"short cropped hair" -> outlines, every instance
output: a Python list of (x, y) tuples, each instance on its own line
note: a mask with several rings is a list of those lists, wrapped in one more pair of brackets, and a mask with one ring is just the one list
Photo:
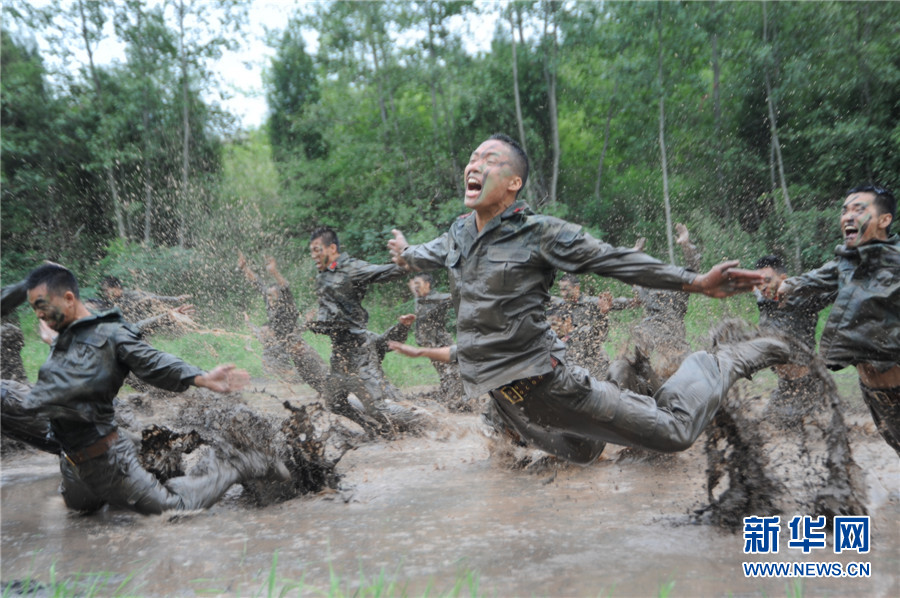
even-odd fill
[(778, 273), (786, 273), (786, 268), (784, 262), (781, 257), (771, 254), (758, 259), (755, 266), (756, 270), (761, 268), (770, 267)]
[(104, 276), (100, 281), (100, 287), (104, 289), (115, 288), (122, 288), (122, 284), (120, 279), (114, 276)]
[(502, 133), (496, 133), (489, 138), (489, 140), (497, 140), (503, 142), (513, 150), (512, 155), (516, 172), (522, 179), (522, 185), (518, 191), (517, 196), (524, 188), (529, 176), (530, 166), (530, 162), (527, 154), (520, 144), (511, 137)]
[(434, 278), (430, 273), (426, 272), (417, 272), (411, 279), (420, 279), (429, 284), (433, 286), (434, 282)]
[[(875, 205), (881, 214), (890, 214), (892, 218), (892, 224), (896, 219), (896, 210), (897, 202), (895, 196), (888, 190), (881, 186), (870, 184), (855, 187), (849, 190), (846, 195), (848, 196), (855, 193), (871, 193), (875, 195)], [(888, 235), (890, 232), (890, 224), (887, 229)]]
[(580, 281), (578, 277), (574, 274), (570, 273), (566, 273), (560, 278), (560, 282), (567, 282), (573, 284), (580, 285)]
[(340, 251), (340, 245), (337, 234), (331, 227), (325, 226), (320, 226), (311, 233), (310, 242), (314, 241), (317, 239), (321, 239), (324, 246), (327, 247), (333, 244), (337, 247), (338, 251)]
[(80, 297), (78, 283), (73, 273), (68, 269), (57, 264), (44, 264), (31, 271), (26, 279), (26, 289), (29, 291), (34, 289), (43, 284), (47, 285), (48, 292), (57, 296), (61, 296), (70, 290), (76, 298)]

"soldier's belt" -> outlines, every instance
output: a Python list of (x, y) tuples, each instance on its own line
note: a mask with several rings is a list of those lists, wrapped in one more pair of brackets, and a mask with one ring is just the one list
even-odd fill
[(491, 395), (498, 399), (502, 398), (508, 401), (512, 404), (516, 404), (525, 400), (530, 392), (544, 380), (548, 374), (544, 374), (518, 380), (511, 383), (490, 391)]
[(63, 451), (63, 455), (72, 466), (81, 464), (89, 460), (105, 454), (118, 438), (118, 434), (115, 429), (114, 431), (90, 445), (78, 451), (68, 452)]

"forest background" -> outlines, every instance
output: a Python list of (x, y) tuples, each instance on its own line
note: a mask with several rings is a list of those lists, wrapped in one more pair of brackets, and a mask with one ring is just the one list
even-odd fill
[[(413, 243), (434, 239), (462, 212), (462, 171), (472, 150), (490, 134), (503, 131), (522, 142), (534, 168), (523, 197), (538, 211), (573, 220), (611, 244), (630, 246), (641, 236), (648, 238), (646, 251), (666, 261), (679, 261), (673, 223), (684, 222), (703, 251), (705, 268), (727, 257), (751, 266), (760, 255), (780, 253), (795, 273), (827, 261), (841, 238), (837, 223), (840, 201), (849, 187), (870, 181), (897, 190), (900, 177), (900, 4), (891, 2), (437, 2), (319, 2), (306, 5), (269, 37), (276, 53), (264, 77), (270, 116), (262, 127), (246, 131), (206, 93), (215, 85), (210, 62), (243, 42), (248, 8), (238, 0), (53, 0), (37, 8), (26, 2), (4, 2), (2, 38), (2, 180), (2, 284), (14, 282), (45, 258), (72, 266), (90, 295), (102, 275), (116, 275), (127, 285), (172, 295), (190, 293), (204, 323), (233, 327), (244, 310), (263, 320), (261, 299), (235, 266), (239, 248), (262, 273), (263, 255), (275, 256), (304, 310), (314, 306), (308, 232), (323, 223), (338, 229), (346, 253), (381, 264), (389, 259), (385, 247), (391, 228), (402, 228)], [(499, 13), (489, 52), (470, 53), (452, 19), (478, 23), (486, 9)], [(404, 285), (374, 289), (368, 301), (383, 307), (376, 331), (413, 305)], [(125, 48), (124, 60), (98, 65), (92, 55), (109, 30)], [(28, 32), (40, 32), (65, 70), (51, 73)], [(588, 290), (629, 293), (624, 285), (590, 276)], [(317, 51), (308, 52), (303, 33), (318, 32)]]

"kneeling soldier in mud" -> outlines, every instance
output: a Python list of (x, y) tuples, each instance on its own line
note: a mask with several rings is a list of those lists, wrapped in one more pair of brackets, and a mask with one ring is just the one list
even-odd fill
[(829, 369), (838, 370), (848, 366), (856, 366), (863, 398), (882, 437), (900, 456), (900, 236), (890, 233), (890, 226), (896, 215), (896, 197), (884, 188), (868, 185), (851, 189), (843, 203), (839, 222), (845, 243), (835, 248), (836, 258), (817, 269), (783, 281), (778, 290), (778, 297), (784, 301), (800, 298), (816, 303), (833, 305), (820, 340), (820, 354)]
[[(409, 282), (409, 287), (415, 298), (415, 341), (421, 347), (430, 348), (448, 346), (454, 342), (447, 328), (448, 313), (452, 306), (450, 294), (433, 292), (434, 279), (430, 274), (422, 272), (415, 275)], [(431, 361), (440, 379), (437, 399), (458, 410), (471, 410), (465, 401), (457, 365), (436, 361)]]
[(489, 391), (499, 421), (539, 448), (564, 459), (587, 464), (596, 460), (608, 442), (670, 452), (688, 449), (704, 429), (732, 384), (739, 378), (789, 358), (789, 347), (778, 339), (762, 338), (719, 347), (716, 355), (700, 351), (689, 356), (653, 397), (640, 395), (590, 377), (586, 370), (569, 362), (564, 345), (551, 330), (544, 311), (557, 269), (575, 273), (595, 272), (631, 284), (724, 297), (749, 290), (764, 279), (759, 273), (735, 269), (737, 262), (723, 262), (702, 275), (664, 263), (638, 251), (610, 246), (583, 232), (580, 226), (552, 217), (534, 214), (525, 204), (515, 201), (528, 176), (528, 158), (520, 146), (506, 135), (495, 135), (475, 149), (465, 170), (465, 205), (474, 211), (452, 223), (449, 232), (428, 243), (410, 246), (399, 230), (387, 244), (396, 263), (414, 270), (449, 269), (457, 315), (457, 346), (443, 351), (444, 360), (457, 359), (466, 392), (473, 397)]
[[(319, 227), (311, 233), (310, 252), (318, 270), (315, 282), (315, 289), (319, 304), (316, 320), (308, 325), (314, 333), (329, 335), (332, 343), (331, 370), (325, 399), (327, 407), (334, 412), (354, 420), (365, 428), (386, 432), (397, 424), (406, 424), (413, 416), (413, 412), (392, 401), (399, 398), (399, 391), (385, 380), (380, 365), (379, 348), (367, 328), (368, 314), (361, 304), (370, 284), (393, 281), (405, 276), (407, 271), (394, 264), (376, 265), (350, 257), (340, 252), (339, 240), (335, 231), (328, 227)], [(352, 392), (359, 399), (365, 410), (363, 414), (349, 403), (348, 396)]]
[(206, 508), (217, 502), (232, 484), (277, 473), (282, 479), (288, 475), (280, 463), (251, 448), (241, 452), (229, 448), (227, 458), (210, 462), (206, 475), (174, 477), (163, 484), (141, 466), (134, 442), (117, 431), (113, 401), (129, 371), (153, 385), (172, 391), (183, 391), (192, 385), (223, 393), (241, 389), (249, 379), (247, 372), (224, 364), (207, 373), (145, 343), (136, 328), (124, 321), (118, 308), (95, 315), (80, 301), (78, 283), (68, 268), (48, 263), (33, 270), (26, 279), (27, 299), (39, 319), (58, 335), (32, 389), (3, 381), (3, 431), (49, 452), (59, 447), (62, 478), (61, 493), (68, 508), (89, 513), (107, 504), (153, 515), (164, 511)]
[[(638, 350), (650, 358), (650, 366), (654, 376), (664, 380), (674, 372), (691, 350), (686, 338), (685, 319), (688, 307), (689, 293), (679, 290), (660, 290), (639, 285), (634, 288), (637, 301), (644, 307), (644, 318), (634, 327), (634, 337)], [(687, 227), (681, 223), (676, 223), (676, 230), (678, 234), (675, 243), (681, 247), (686, 270), (698, 271), (703, 257), (695, 244), (691, 241)], [(635, 249), (642, 251), (646, 242), (646, 238), (641, 238), (635, 245)]]
[[(773, 298), (779, 286), (787, 277), (784, 261), (777, 255), (767, 255), (756, 261), (756, 269), (766, 276), (768, 283), (753, 290), (759, 311), (759, 327), (781, 334), (797, 347), (793, 353), (795, 357), (814, 354), (816, 344), (815, 335), (819, 312), (824, 305), (806, 301), (801, 296), (787, 300), (783, 306)], [(778, 377), (778, 386), (767, 406), (766, 416), (771, 416), (780, 426), (789, 427), (799, 422), (803, 416), (824, 404), (820, 399), (823, 393), (822, 380), (811, 373), (808, 364), (802, 363), (778, 364), (773, 368)]]
[(588, 370), (592, 377), (599, 379), (605, 378), (610, 364), (610, 359), (603, 346), (608, 336), (609, 324), (608, 312), (612, 310), (626, 309), (635, 305), (633, 300), (626, 298), (614, 298), (610, 292), (603, 292), (597, 297), (582, 295), (579, 278), (572, 274), (565, 274), (559, 281), (560, 297), (552, 297), (548, 311), (548, 316), (553, 331), (566, 345), (569, 356)]
[(266, 256), (266, 269), (276, 282), (266, 287), (249, 266), (243, 253), (238, 252), (238, 264), (248, 281), (252, 283), (263, 296), (265, 301), (268, 324), (262, 328), (255, 330), (263, 348), (263, 363), (277, 374), (284, 375), (285, 368), (290, 368), (292, 362), (300, 378), (320, 394), (324, 394), (327, 388), (328, 368), (324, 361), (319, 355), (302, 337), (298, 325), (299, 311), (288, 282), (279, 271), (274, 257)]

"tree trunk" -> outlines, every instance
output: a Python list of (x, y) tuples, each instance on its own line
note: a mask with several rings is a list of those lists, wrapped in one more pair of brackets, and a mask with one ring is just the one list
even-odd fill
[(182, 118), (183, 124), (182, 163), (182, 170), (181, 187), (179, 195), (177, 240), (179, 248), (184, 248), (186, 244), (187, 211), (189, 207), (189, 157), (191, 134), (190, 126), (189, 93), (187, 60), (184, 36), (184, 18), (185, 14), (184, 1), (180, 0), (179, 5), (179, 19), (180, 53), (182, 76)]
[[(116, 179), (112, 165), (106, 163), (104, 166), (105, 174), (110, 193), (117, 233), (118, 237), (123, 240), (127, 240), (127, 235), (124, 217), (121, 207)], [(87, 28), (87, 21), (82, 0), (79, 0), (78, 6), (81, 19), (82, 35), (89, 62), (89, 67), (93, 83), (95, 97), (99, 111), (103, 112), (102, 91), (100, 80), (94, 63), (93, 54)]]
[(664, 98), (663, 63), (662, 31), (661, 4), (657, 3), (657, 10), (658, 69), (659, 117), (659, 143), (660, 147), (663, 185), (663, 194), (665, 213), (668, 250), (670, 263), (675, 264), (671, 209), (668, 184), (667, 163), (667, 158), (665, 140), (665, 121)]
[[(517, 45), (515, 37), (516, 29), (513, 9), (517, 18), (521, 19), (520, 9), (519, 5), (516, 5), (509, 10), (509, 20), (511, 28), (512, 71), (513, 77), (516, 118), (520, 144), (527, 155), (527, 149), (522, 111), (518, 77), (517, 52)], [(523, 192), (524, 196), (527, 198), (531, 196), (532, 183), (530, 177)]]
[[(717, 196), (723, 200), (724, 216), (727, 222), (732, 221), (732, 213), (731, 202), (727, 197), (725, 179), (723, 168), (722, 117), (720, 83), (721, 68), (718, 41), (718, 32), (716, 28), (711, 37), (711, 58), (713, 74), (713, 86), (714, 130), (715, 168), (717, 188)], [(718, 4), (714, 4), (713, 10), (718, 11)], [(718, 28), (718, 18), (714, 23), (714, 27)]]
[[(794, 272), (801, 272), (800, 243), (796, 233), (792, 206), (789, 195), (784, 168), (784, 164), (777, 130), (776, 111), (774, 105), (769, 69), (767, 65), (765, 72), (765, 86), (772, 147), (774, 151), (781, 189), (786, 210), (789, 235), (793, 242), (794, 248), (792, 259), (792, 267)], [(768, 45), (768, 24), (766, 3), (762, 2), (763, 20), (763, 31), (764, 43)]]
[(599, 161), (597, 175), (595, 183), (594, 194), (595, 199), (599, 202), (604, 161), (609, 145), (611, 125), (611, 120), (614, 114), (615, 101), (619, 84), (619, 79), (614, 77), (615, 81), (614, 88), (610, 101), (604, 132), (604, 141)]
[(544, 72), (548, 98), (548, 107), (551, 131), (552, 155), (552, 167), (549, 194), (546, 201), (538, 204), (551, 204), (556, 202), (559, 172), (560, 150), (556, 90), (557, 77), (556, 72), (557, 50), (557, 28), (556, 19), (552, 16), (558, 8), (551, 2), (545, 2), (545, 9), (544, 36), (546, 41), (548, 34), (548, 28), (550, 28), (550, 50), (549, 57), (545, 54), (544, 63)]

